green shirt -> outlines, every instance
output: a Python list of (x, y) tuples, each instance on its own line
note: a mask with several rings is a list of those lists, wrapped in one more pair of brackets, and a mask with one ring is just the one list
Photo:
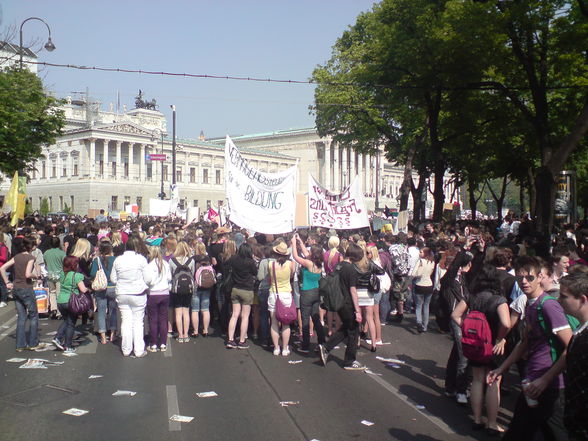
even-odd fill
[(72, 292), (77, 295), (79, 292), (78, 286), (79, 282), (84, 280), (83, 274), (70, 271), (66, 274), (61, 277), (60, 282), (60, 291), (57, 297), (57, 303), (68, 303)]
[(46, 268), (49, 273), (56, 273), (63, 274), (63, 260), (66, 256), (65, 252), (59, 248), (52, 248), (47, 250), (43, 255), (45, 262)]

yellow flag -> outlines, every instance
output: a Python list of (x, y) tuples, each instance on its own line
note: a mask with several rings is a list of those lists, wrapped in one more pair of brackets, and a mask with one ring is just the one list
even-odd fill
[(11, 206), (12, 214), (10, 225), (14, 226), (17, 224), (19, 219), (24, 219), (24, 215), (26, 204), (26, 177), (19, 178), (18, 172), (15, 172), (11, 185), (7, 195), (7, 203)]
[(6, 203), (10, 206), (12, 211), (14, 212), (17, 206), (18, 202), (18, 193), (19, 181), (18, 172), (15, 172), (10, 188), (7, 194), (7, 198)]

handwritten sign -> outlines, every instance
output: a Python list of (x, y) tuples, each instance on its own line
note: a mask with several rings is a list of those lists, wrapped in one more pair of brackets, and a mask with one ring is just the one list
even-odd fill
[(228, 202), (231, 221), (243, 228), (251, 229), (258, 232), (270, 234), (285, 233), (293, 230), (296, 209), (295, 198), (297, 166), (275, 173), (267, 173), (253, 168), (227, 135), (225, 146), (225, 188)]
[(369, 226), (369, 221), (367, 212), (362, 194), (359, 180), (355, 178), (351, 185), (346, 188), (340, 193), (332, 193), (323, 187), (309, 174), (309, 187), (308, 208), (310, 225), (338, 229), (355, 229)]

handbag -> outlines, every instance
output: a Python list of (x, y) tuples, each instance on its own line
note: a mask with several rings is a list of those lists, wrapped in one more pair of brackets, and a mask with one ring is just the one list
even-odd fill
[(76, 294), (74, 288), (74, 284), (75, 272), (72, 271), (72, 286), (70, 292), (70, 297), (68, 303), (68, 309), (72, 314), (76, 315), (80, 315), (85, 313), (89, 311), (93, 306), (91, 297), (86, 293), (82, 293)]
[(92, 280), (91, 286), (92, 290), (97, 291), (101, 291), (106, 290), (108, 285), (108, 281), (99, 256), (97, 257), (98, 267), (98, 271), (97, 271), (93, 281)]
[(275, 287), (276, 291), (275, 312), (276, 319), (281, 323), (285, 325), (289, 325), (297, 319), (297, 312), (296, 307), (293, 296), (291, 302), (289, 306), (284, 305), (279, 298), (277, 280), (275, 268), (275, 262), (272, 262), (272, 268)]

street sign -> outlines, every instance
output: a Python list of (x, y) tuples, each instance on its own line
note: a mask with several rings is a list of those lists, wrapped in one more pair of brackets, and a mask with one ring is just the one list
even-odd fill
[(167, 155), (165, 154), (147, 154), (146, 156), (146, 160), (157, 161), (166, 161), (167, 159)]

